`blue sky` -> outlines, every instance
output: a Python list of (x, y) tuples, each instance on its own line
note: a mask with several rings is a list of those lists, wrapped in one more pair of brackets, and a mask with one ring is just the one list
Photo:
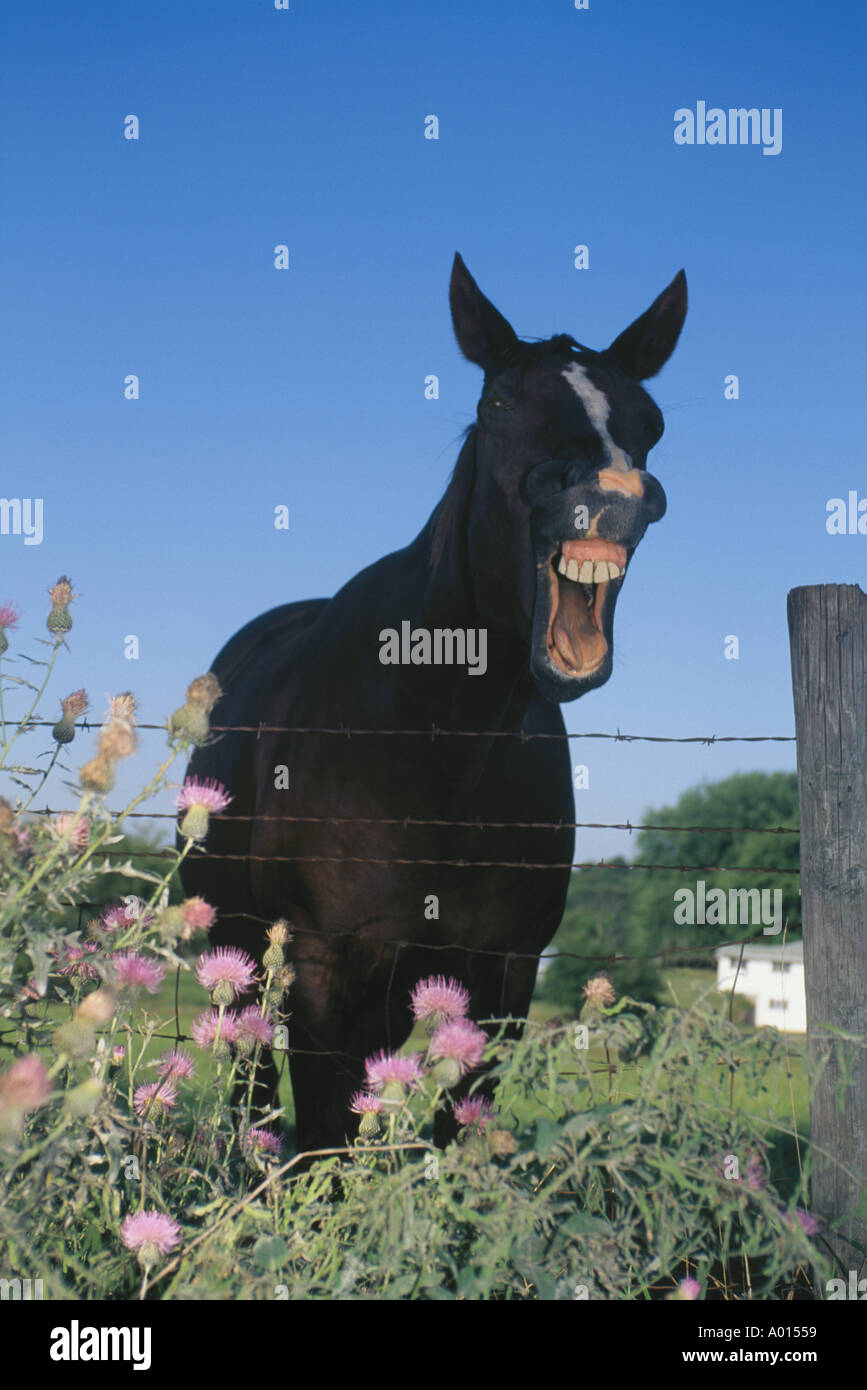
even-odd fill
[[(460, 357), (451, 332), (446, 289), (454, 250), (522, 336), (562, 331), (602, 348), (685, 266), (691, 306), (678, 351), (651, 388), (666, 417), (666, 435), (650, 459), (670, 498), (667, 518), (645, 538), (617, 608), (615, 670), (608, 685), (564, 709), (569, 728), (661, 734), (793, 732), (785, 601), (793, 585), (864, 581), (867, 536), (826, 534), (827, 499), (867, 490), (863, 453), (863, 115), (856, 55), (864, 50), (862, 12), (803, 3), (685, 8), (644, 3), (440, 3), (434, 6), (292, 0), (286, 13), (266, 1), (3, 6), (2, 182), (3, 366), (3, 495), (44, 498), (43, 544), (0, 535), (0, 598), (25, 610), (16, 645), (42, 633), (46, 587), (65, 571), (81, 595), (55, 695), (84, 684), (99, 716), (104, 694), (134, 688), (144, 721), (162, 719), (239, 625), (275, 603), (332, 593), (365, 564), (414, 537), (442, 492), (477, 400), (482, 375)], [(697, 781), (751, 768), (793, 768), (793, 745), (671, 746), (572, 744), (591, 785), (576, 796), (579, 820), (635, 820)], [(706, 104), (782, 109), (782, 153), (766, 157), (758, 146), (676, 146), (674, 110)], [(631, 852), (627, 837), (598, 830), (579, 838), (578, 858)], [(133, 790), (162, 749), (152, 734), (119, 790)], [(273, 530), (273, 507), (290, 507), (290, 531)], [(290, 270), (273, 269), (275, 244), (289, 244)], [(123, 400), (126, 374), (140, 376), (141, 399)], [(589, 245), (590, 269), (573, 269), (572, 247)], [(726, 373), (739, 375), (740, 400), (723, 399)], [(440, 400), (424, 399), (424, 377), (440, 376)], [(726, 635), (740, 637), (740, 660), (723, 659)], [(140, 140), (123, 139), (123, 119), (139, 116)], [(124, 660), (126, 635), (139, 636), (140, 659)], [(439, 141), (423, 139), (428, 114), (440, 119)]]

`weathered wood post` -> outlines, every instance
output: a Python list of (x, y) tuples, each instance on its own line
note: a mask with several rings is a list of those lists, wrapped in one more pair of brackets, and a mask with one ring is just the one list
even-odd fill
[[(826, 1025), (867, 1039), (867, 595), (856, 585), (822, 585), (796, 588), (787, 595), (798, 766), (801, 884), (808, 1033), (814, 1062), (828, 1050)], [(850, 1270), (863, 1271), (867, 1238), (867, 1044), (832, 1040), (829, 1058), (810, 1105), (812, 1156), (811, 1209), (827, 1223), (826, 1233), (845, 1280)]]

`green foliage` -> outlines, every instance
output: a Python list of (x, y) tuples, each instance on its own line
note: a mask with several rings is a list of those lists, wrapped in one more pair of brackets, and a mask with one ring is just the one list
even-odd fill
[[(574, 1013), (581, 1008), (583, 988), (589, 978), (604, 969), (611, 978), (617, 992), (626, 992), (653, 1003), (662, 998), (662, 975), (652, 954), (659, 949), (651, 924), (635, 910), (636, 874), (629, 870), (591, 868), (575, 871), (572, 876), (563, 921), (549, 949), (554, 957), (542, 972), (537, 997), (557, 1004)], [(621, 961), (608, 960), (616, 955), (632, 957)], [(615, 858), (613, 864), (626, 864), (622, 858)], [(569, 952), (584, 959), (571, 958)]]
[[(120, 953), (132, 953), (155, 980), (167, 969), (189, 973), (184, 949), (203, 905), (163, 906), (164, 892), (184, 851), (148, 867), (123, 862), (123, 824), (128, 813), (162, 786), (177, 753), (204, 737), (214, 678), (195, 681), (167, 732), (171, 751), (141, 795), (115, 817), (104, 806), (116, 760), (134, 751), (134, 700), (117, 696), (96, 757), (79, 773), (82, 789), (75, 816), (87, 823), (87, 840), (76, 840), (72, 826), (25, 814), (42, 773), (7, 758), (47, 682), (15, 728), (2, 712), (5, 673), (0, 669), (1, 763), (29, 798), (0, 802), (0, 1264), (4, 1278), (41, 1279), (48, 1299), (624, 1299), (673, 1297), (685, 1275), (699, 1279), (703, 1296), (782, 1298), (828, 1276), (827, 1262), (795, 1213), (806, 1202), (808, 1159), (781, 1196), (765, 1160), (767, 1134), (791, 1129), (761, 1106), (790, 1063), (786, 1042), (770, 1029), (749, 1036), (702, 1006), (654, 1008), (597, 982), (577, 1024), (529, 1024), (521, 1041), (499, 1037), (488, 1045), (494, 1113), (467, 1123), (444, 1152), (432, 1146), (435, 1116), (451, 1102), (429, 1051), (417, 1087), (383, 1091), (387, 1106), (339, 1156), (281, 1162), (268, 1144), (250, 1121), (256, 1049), (224, 1038), (225, 1004), (220, 1004), (218, 1044), (196, 1051), (194, 1076), (154, 1086), (159, 1034), (182, 1038), (179, 1012), (129, 982)], [(632, 922), (631, 872), (604, 871), (575, 881), (573, 913), (608, 955), (612, 942), (648, 947)], [(62, 920), (67, 905), (132, 885), (147, 902), (130, 915), (72, 930)], [(291, 976), (284, 964), (282, 923), (271, 932), (258, 1018), (279, 1025)], [(129, 1220), (147, 1211), (170, 1221), (174, 1248), (130, 1247)], [(66, 616), (47, 663), (49, 675), (70, 624)], [(572, 1004), (585, 975), (565, 977)]]
[[(782, 1298), (830, 1275), (824, 1257), (795, 1216), (805, 1185), (786, 1203), (766, 1177), (763, 1128), (730, 1099), (732, 1075), (754, 1095), (784, 1060), (780, 1036), (765, 1032), (746, 1040), (723, 1019), (625, 1001), (588, 1019), (590, 1048), (576, 1027), (529, 1025), (524, 1040), (493, 1045), (496, 1116), (484, 1127), (470, 1126), (442, 1153), (431, 1147), (431, 1119), (442, 1102), (427, 1080), (375, 1140), (358, 1142), (346, 1160), (322, 1159), (310, 1172), (244, 1156), (227, 1109), (188, 1090), (181, 1114), (142, 1123), (125, 1109), (122, 1087), (106, 1088), (95, 1110), (74, 1124), (59, 1122), (60, 1106), (39, 1111), (18, 1151), (7, 1156), (0, 1227), (5, 1262), (22, 1278), (38, 1267), (51, 1298), (133, 1298), (143, 1277), (118, 1237), (123, 1214), (142, 1205), (173, 1214), (184, 1237), (177, 1253), (150, 1270), (148, 1298), (348, 1299), (625, 1299), (670, 1297), (686, 1274), (702, 1283), (703, 1296), (746, 1296), (746, 1280), (754, 1298)], [(186, 1132), (198, 1108), (201, 1142), (192, 1144)], [(619, 1077), (633, 1074), (624, 1094)]]
[(645, 822), (665, 826), (721, 826), (713, 833), (646, 830), (638, 833), (635, 863), (673, 864), (742, 867), (745, 873), (723, 872), (636, 871), (633, 902), (637, 918), (651, 930), (658, 949), (677, 947), (681, 963), (707, 961), (707, 952), (689, 950), (744, 936), (762, 936), (762, 925), (674, 925), (674, 892), (685, 887), (695, 890), (696, 880), (704, 880), (707, 890), (720, 887), (728, 893), (732, 888), (780, 890), (788, 939), (800, 939), (801, 914), (797, 875), (763, 872), (774, 867), (799, 870), (799, 839), (797, 835), (759, 834), (722, 828), (747, 826), (764, 828), (799, 825), (796, 773), (740, 773), (719, 782), (701, 785), (684, 793), (674, 806), (647, 810)]
[[(586, 961), (554, 959), (539, 977), (538, 997), (573, 1009), (580, 1006), (582, 987), (593, 973), (604, 968), (618, 987), (652, 1003), (663, 998), (659, 961), (651, 958), (662, 951), (676, 952), (677, 963), (716, 966), (711, 948), (724, 941), (763, 934), (762, 925), (717, 924), (675, 925), (675, 892), (704, 881), (707, 893), (716, 888), (781, 890), (785, 939), (801, 939), (801, 922), (797, 875), (762, 872), (774, 868), (799, 870), (799, 840), (797, 835), (757, 834), (727, 827), (798, 827), (797, 774), (753, 772), (687, 790), (673, 806), (647, 809), (644, 822), (665, 827), (690, 826), (721, 827), (711, 833), (666, 829), (638, 831), (634, 864), (711, 866), (699, 872), (607, 868), (578, 870), (573, 874), (563, 920), (549, 950), (597, 958)], [(621, 955), (637, 959), (609, 963), (607, 958)], [(743, 873), (724, 872), (726, 866), (744, 869)], [(622, 858), (613, 858), (611, 864), (626, 864)]]

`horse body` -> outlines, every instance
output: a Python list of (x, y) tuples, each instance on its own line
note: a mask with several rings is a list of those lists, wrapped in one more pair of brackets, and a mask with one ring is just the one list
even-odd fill
[[(189, 775), (218, 778), (235, 797), (226, 817), (213, 819), (205, 856), (186, 860), (183, 885), (219, 908), (213, 941), (262, 953), (266, 923), (285, 916), (294, 925), (291, 1064), (299, 1150), (342, 1144), (353, 1128), (347, 1102), (362, 1081), (364, 1057), (404, 1041), (412, 1028), (407, 992), (425, 974), (455, 975), (469, 988), (473, 1018), (527, 1015), (539, 956), (560, 923), (573, 853), (571, 769), (562, 738), (521, 740), (520, 734), (564, 734), (559, 704), (606, 680), (611, 662), (613, 609), (626, 567), (647, 524), (661, 515), (665, 495), (641, 465), (662, 424), (650, 398), (614, 360), (560, 340), (521, 345), (457, 258), (451, 287), (453, 317), (460, 347), (487, 373), (479, 421), (468, 433), (445, 498), (413, 543), (366, 568), (331, 599), (284, 605), (251, 622), (228, 643), (212, 666), (224, 693), (212, 717), (216, 725), (274, 726), (279, 732), (225, 733), (193, 754)], [(461, 665), (383, 664), (383, 635), (409, 621), (414, 632), (486, 630), (486, 667), (475, 674)], [(670, 353), (685, 313), (685, 296), (669, 290), (610, 350), (642, 371)], [(573, 556), (601, 578), (580, 585), (568, 575)], [(517, 412), (507, 435), (498, 419), (500, 398)], [(514, 823), (568, 823), (563, 829), (511, 828)], [(618, 575), (598, 567), (601, 556), (616, 556)], [(335, 735), (291, 730), (377, 730)], [(647, 358), (650, 330), (660, 341)], [(442, 730), (425, 737), (400, 731)]]

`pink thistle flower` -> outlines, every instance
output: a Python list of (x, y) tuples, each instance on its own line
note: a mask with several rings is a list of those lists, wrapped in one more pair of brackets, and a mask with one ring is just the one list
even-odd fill
[(181, 940), (190, 940), (197, 931), (209, 932), (216, 919), (216, 910), (201, 897), (197, 896), (184, 900), (181, 905), (181, 910), (183, 925)]
[(456, 1063), (462, 1075), (481, 1063), (488, 1036), (470, 1020), (461, 1018), (442, 1023), (431, 1038), (430, 1053), (432, 1058), (447, 1059)]
[(161, 987), (165, 972), (165, 967), (154, 960), (145, 957), (134, 951), (114, 953), (110, 958), (117, 974), (118, 985), (135, 989), (143, 987), (151, 994), (156, 994)]
[(9, 644), (5, 629), (13, 629), (17, 626), (20, 615), (19, 610), (12, 604), (0, 606), (0, 657), (8, 650)]
[(181, 1237), (180, 1227), (170, 1216), (154, 1211), (143, 1211), (135, 1214), (129, 1214), (124, 1220), (121, 1227), (121, 1240), (128, 1249), (137, 1253), (167, 1255), (180, 1243)]
[(751, 1190), (761, 1190), (767, 1187), (768, 1183), (767, 1175), (761, 1155), (752, 1150), (747, 1156), (747, 1161), (745, 1167), (745, 1173), (748, 1185)]
[(79, 850), (85, 848), (89, 842), (90, 834), (90, 826), (86, 817), (82, 816), (77, 816), (71, 813), (62, 813), (54, 819), (54, 829), (61, 838), (69, 831), (68, 846), (71, 850)]
[(139, 1115), (159, 1113), (173, 1108), (177, 1100), (177, 1091), (170, 1081), (164, 1079), (158, 1082), (141, 1084), (136, 1090), (133, 1097), (133, 1107)]
[(189, 777), (175, 799), (180, 810), (187, 810), (195, 806), (200, 807), (211, 813), (224, 811), (233, 799), (222, 785), (214, 779), (206, 779), (201, 782)]
[(136, 898), (134, 901), (113, 905), (103, 910), (101, 917), (101, 922), (104, 929), (108, 931), (127, 928), (137, 922), (144, 927), (151, 927), (155, 921), (155, 915), (145, 907), (141, 900)]
[(212, 778), (201, 781), (189, 777), (175, 799), (179, 809), (186, 812), (180, 826), (180, 833), (190, 840), (203, 840), (207, 835), (210, 814), (222, 812), (233, 800), (221, 783)]
[(365, 1084), (370, 1091), (380, 1091), (391, 1082), (412, 1088), (416, 1087), (422, 1078), (421, 1056), (415, 1053), (405, 1056), (383, 1051), (366, 1059)]
[(418, 1020), (433, 1019), (438, 1023), (448, 1019), (453, 1019), (466, 1016), (469, 1010), (470, 998), (468, 990), (454, 978), (447, 979), (443, 976), (432, 976), (419, 982), (411, 994), (411, 1006), (414, 1017)]
[(794, 1229), (798, 1223), (804, 1233), (809, 1236), (818, 1235), (822, 1224), (819, 1218), (800, 1208), (796, 1208), (793, 1213), (788, 1212), (784, 1209), (780, 1209), (780, 1215), (787, 1224)]
[(171, 1081), (175, 1081), (193, 1078), (195, 1068), (192, 1056), (177, 1047), (161, 1054), (157, 1067), (157, 1074)]
[(117, 1044), (112, 1047), (111, 1059), (112, 1065), (120, 1065), (124, 1061), (126, 1054), (126, 1047), (121, 1044)]
[(687, 1277), (680, 1281), (675, 1297), (680, 1300), (685, 1301), (689, 1301), (698, 1300), (701, 1295), (701, 1284), (693, 1278)]
[(274, 1027), (270, 1020), (261, 1015), (256, 1004), (243, 1008), (238, 1017), (238, 1035), (240, 1044), (247, 1043), (251, 1051), (256, 1044), (269, 1046), (273, 1038)]
[(252, 1129), (245, 1136), (245, 1145), (251, 1152), (275, 1156), (279, 1156), (282, 1146), (280, 1135), (265, 1129)]
[(191, 1031), (192, 1036), (197, 1045), (206, 1049), (214, 1046), (219, 1031), (219, 1043), (228, 1044), (236, 1041), (239, 1033), (238, 1017), (234, 1010), (226, 1010), (223, 1014), (221, 1025), (219, 1010), (213, 1009), (204, 1013), (192, 1024)]
[(213, 1002), (219, 1004), (232, 1003), (236, 997), (249, 989), (255, 979), (256, 963), (248, 953), (233, 947), (219, 947), (200, 956), (196, 965), (196, 975), (199, 983), (211, 993)]
[(98, 973), (89, 958), (98, 952), (97, 944), (85, 942), (80, 946), (68, 946), (64, 947), (65, 963), (58, 968), (61, 975), (74, 976), (81, 979), (93, 979), (98, 978)]
[(360, 1090), (352, 1096), (349, 1107), (352, 1112), (362, 1115), (370, 1113), (379, 1114), (383, 1109), (382, 1098)]
[(0, 1100), (11, 1108), (25, 1112), (36, 1109), (45, 1104), (50, 1096), (51, 1088), (46, 1069), (40, 1057), (34, 1054), (15, 1060), (0, 1077)]
[(479, 1095), (462, 1099), (454, 1104), (454, 1116), (460, 1126), (475, 1126), (480, 1130), (484, 1129), (488, 1121), (492, 1119), (494, 1114), (493, 1108), (489, 1100)]

